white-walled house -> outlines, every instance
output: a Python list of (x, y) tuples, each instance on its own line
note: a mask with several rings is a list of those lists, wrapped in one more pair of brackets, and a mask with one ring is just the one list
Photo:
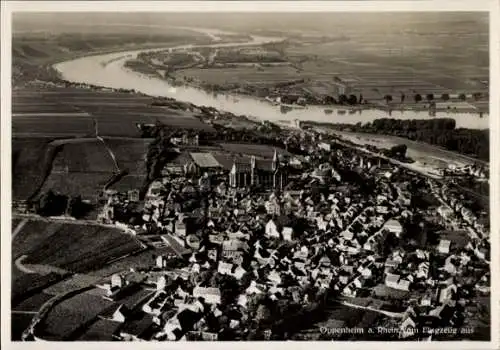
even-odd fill
[(272, 219), (266, 224), (265, 231), (265, 235), (270, 238), (278, 238), (280, 237), (280, 233), (278, 231), (277, 226)]

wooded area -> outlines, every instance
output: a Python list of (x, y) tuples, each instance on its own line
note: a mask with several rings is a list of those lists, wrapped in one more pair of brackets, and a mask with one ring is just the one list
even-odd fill
[(473, 129), (455, 128), (455, 120), (450, 118), (440, 118), (428, 120), (404, 120), (388, 118), (381, 118), (370, 123), (345, 126), (355, 132), (364, 132), (397, 136), (427, 143), (445, 148), (465, 155), (469, 155), (485, 161), (489, 161), (489, 130), (479, 130)]

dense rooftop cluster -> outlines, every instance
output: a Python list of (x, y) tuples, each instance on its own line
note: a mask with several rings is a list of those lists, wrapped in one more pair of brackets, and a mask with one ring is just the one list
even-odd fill
[[(136, 310), (117, 310), (112, 319), (125, 325), (114, 333), (120, 339), (170, 340), (189, 339), (289, 339), (302, 329), (296, 317), (306, 317), (314, 322), (315, 311), (332, 302), (375, 311), (387, 317), (386, 325), (400, 329), (391, 337), (410, 339), (444, 336), (429, 333), (428, 329), (439, 327), (459, 327), (467, 324), (467, 311), (476, 296), (489, 292), (489, 248), (487, 228), (439, 182), (420, 178), (403, 168), (339, 145), (324, 136), (316, 136), (308, 146), (310, 154), (299, 161), (302, 172), (288, 175), (285, 184), (268, 181), (256, 186), (237, 186), (231, 179), (231, 169), (216, 168), (216, 158), (197, 154), (190, 161), (190, 171), (180, 171), (168, 163), (161, 177), (151, 183), (143, 199), (135, 192), (121, 194), (109, 190), (100, 220), (120, 226), (153, 248), (169, 246), (171, 253), (156, 255), (150, 266), (133, 272), (144, 277), (144, 282), (157, 291)], [(118, 290), (109, 289), (108, 296), (119, 302), (115, 295), (123, 283), (110, 281)], [(430, 195), (426, 208), (420, 206), (422, 198)], [(284, 170), (290, 164), (280, 164)]]

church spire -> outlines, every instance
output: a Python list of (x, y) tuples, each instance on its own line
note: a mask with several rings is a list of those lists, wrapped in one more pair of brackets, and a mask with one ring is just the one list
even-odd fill
[(275, 171), (277, 170), (279, 163), (278, 156), (276, 148), (275, 147), (274, 152), (272, 163), (272, 170)]
[(237, 160), (233, 159), (233, 163), (229, 176), (229, 183), (230, 187), (236, 187), (238, 186), (237, 181), (237, 168), (236, 161)]

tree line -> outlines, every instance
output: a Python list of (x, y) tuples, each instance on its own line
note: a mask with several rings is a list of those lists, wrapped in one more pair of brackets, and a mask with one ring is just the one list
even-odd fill
[(392, 135), (407, 138), (411, 140), (423, 142), (442, 147), (449, 150), (463, 154), (472, 156), (485, 161), (489, 161), (489, 130), (482, 130), (459, 128), (455, 128), (456, 124), (455, 120), (450, 118), (440, 118), (428, 120), (404, 120), (388, 118), (381, 118), (369, 123), (363, 124), (349, 125), (349, 128), (354, 131), (381, 134)]

